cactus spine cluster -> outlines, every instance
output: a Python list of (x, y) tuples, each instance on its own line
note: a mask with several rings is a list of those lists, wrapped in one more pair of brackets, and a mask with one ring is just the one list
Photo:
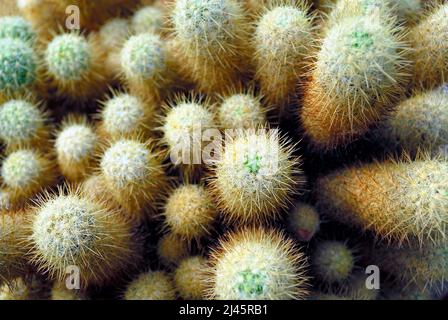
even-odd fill
[(200, 300), (205, 298), (206, 286), (206, 278), (205, 278), (207, 266), (207, 260), (200, 256), (192, 256), (181, 261), (178, 267), (174, 273), (174, 282), (178, 292), (181, 298), (188, 300)]
[(390, 239), (398, 243), (414, 240), (420, 243), (440, 242), (446, 238), (448, 197), (446, 183), (448, 165), (446, 161), (424, 157), (420, 160), (412, 161), (407, 160), (379, 162), (357, 166), (337, 171), (320, 179), (317, 184), (315, 190), (319, 208), (329, 216), (341, 222), (367, 229), (372, 231), (381, 238)]
[(279, 136), (278, 132), (249, 130), (238, 134), (227, 143), (221, 159), (214, 166), (211, 178), (211, 188), (220, 207), (229, 221), (249, 222), (270, 220), (276, 217), (281, 209), (286, 207), (291, 202), (291, 194), (298, 191), (302, 185), (303, 181), (301, 177), (300, 160), (292, 155), (293, 148)]
[(55, 195), (48, 194), (42, 197), (35, 209), (35, 213), (31, 225), (31, 234), (29, 238), (31, 246), (32, 259), (39, 269), (47, 272), (58, 281), (64, 281), (68, 266), (75, 266), (79, 267), (80, 282), (81, 286), (98, 285), (115, 277), (127, 267), (132, 259), (136, 257), (132, 235), (131, 224), (124, 219), (119, 211), (109, 206), (107, 202), (101, 202), (78, 190), (70, 190), (66, 193), (61, 188)]
[(235, 0), (206, 0), (202, 1), (190, 0), (178, 0), (174, 5), (171, 16), (179, 58), (185, 65), (185, 73), (197, 83), (200, 91), (211, 92), (222, 92), (223, 88), (230, 87), (240, 79), (241, 74), (247, 66), (248, 57), (249, 27), (244, 10), (239, 2)]
[(448, 71), (448, 59), (446, 52), (448, 49), (448, 4), (443, 4), (434, 7), (433, 11), (417, 25), (409, 31), (409, 42), (412, 43), (412, 59), (414, 64), (413, 71), (413, 77), (412, 82), (417, 89), (432, 89), (448, 81), (447, 75)]
[(173, 281), (170, 276), (164, 272), (160, 271), (152, 271), (142, 274), (129, 285), (123, 297), (127, 300), (175, 300), (176, 296), (175, 287), (174, 289)]
[(371, 126), (387, 113), (388, 109), (397, 97), (403, 93), (402, 88), (405, 76), (406, 63), (403, 52), (405, 45), (391, 19), (372, 19), (362, 16), (343, 19), (333, 26), (324, 37), (311, 77), (311, 81), (306, 86), (303, 106), (300, 112), (301, 121), (306, 134), (317, 149), (326, 150), (350, 143), (356, 138), (365, 134)]
[(292, 98), (296, 98), (296, 93), (298, 80), (304, 77), (306, 68), (309, 63), (306, 59), (311, 56), (311, 52), (313, 45), (313, 24), (311, 16), (308, 13), (308, 7), (302, 2), (298, 2), (298, 5), (293, 5), (293, 1), (284, 1), (284, 5), (274, 6), (262, 14), (257, 25), (253, 40), (256, 53), (255, 57), (256, 73), (256, 78), (260, 81), (261, 89), (263, 93), (271, 104), (284, 107), (290, 103)]
[(299, 249), (294, 246), (293, 242), (276, 231), (266, 231), (262, 229), (244, 229), (239, 232), (228, 234), (226, 238), (221, 240), (217, 248), (212, 251), (211, 262), (209, 297), (216, 299), (245, 300), (251, 299), (260, 300), (284, 300), (304, 298), (307, 294), (307, 285), (308, 279), (305, 273), (305, 269), (307, 265), (306, 259)]

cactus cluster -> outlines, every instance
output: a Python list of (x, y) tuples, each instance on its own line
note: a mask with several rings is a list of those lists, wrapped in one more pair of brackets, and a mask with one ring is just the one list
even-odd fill
[(315, 300), (438, 299), (447, 298), (448, 258), (448, 2), (444, 0), (0, 0), (0, 299), (109, 300), (265, 300), (308, 299)]

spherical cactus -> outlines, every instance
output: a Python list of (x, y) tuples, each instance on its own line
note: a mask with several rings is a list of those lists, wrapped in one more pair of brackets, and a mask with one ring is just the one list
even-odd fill
[(352, 250), (349, 249), (345, 243), (337, 241), (323, 241), (318, 244), (313, 254), (312, 261), (313, 268), (316, 274), (320, 279), (329, 284), (334, 283), (340, 283), (348, 279), (354, 267), (355, 259)]
[(276, 217), (281, 209), (285, 209), (290, 202), (292, 195), (298, 191), (303, 185), (300, 167), (300, 160), (292, 155), (293, 148), (280, 138), (278, 132), (261, 130), (257, 132), (249, 130), (238, 134), (227, 143), (220, 160), (216, 162), (211, 179), (211, 188), (225, 217), (229, 221), (249, 222), (270, 220)]
[(56, 136), (55, 148), (56, 150), (58, 164), (61, 172), (69, 181), (79, 181), (83, 179), (91, 173), (95, 160), (95, 153), (99, 144), (98, 138), (94, 130), (85, 117), (79, 117), (69, 116), (65, 121)]
[(176, 294), (173, 282), (169, 275), (162, 271), (151, 271), (140, 275), (139, 277), (129, 284), (124, 295), (125, 300), (175, 300)]
[(168, 83), (170, 75), (168, 59), (165, 44), (158, 35), (147, 33), (143, 33), (131, 37), (125, 42), (120, 54), (120, 61), (123, 76), (131, 92), (143, 97), (156, 101), (160, 100), (161, 95), (161, 91)]
[(160, 260), (163, 265), (170, 267), (177, 266), (180, 262), (182, 260), (189, 256), (189, 252), (188, 243), (181, 237), (173, 233), (167, 233), (160, 239), (157, 245), (157, 253)]
[(65, 193), (61, 188), (56, 195), (47, 195), (41, 199), (37, 207), (31, 225), (30, 241), (32, 242), (32, 261), (38, 266), (39, 270), (47, 272), (52, 277), (64, 282), (68, 266), (75, 266), (79, 268), (80, 284), (83, 288), (89, 285), (100, 285), (119, 276), (131, 263), (135, 263), (136, 256), (135, 249), (135, 241), (132, 236), (131, 224), (123, 218), (121, 212), (109, 207), (108, 202), (101, 202), (80, 191), (69, 191)]
[(41, 111), (39, 105), (27, 99), (18, 99), (16, 100), (9, 100), (0, 106), (0, 137), (5, 144), (8, 150), (13, 150), (22, 147), (43, 147), (48, 144), (49, 134), (49, 130), (45, 124), (47, 116), (45, 112)]
[(146, 137), (150, 137), (150, 130), (154, 121), (156, 111), (153, 103), (144, 101), (136, 96), (125, 93), (118, 94), (114, 94), (114, 96), (103, 103), (103, 108), (99, 116), (100, 120), (101, 120), (99, 130), (100, 134), (107, 138), (117, 139), (121, 137), (129, 137), (141, 135)]
[(414, 65), (413, 72), (413, 83), (416, 88), (431, 89), (448, 81), (448, 59), (446, 52), (448, 49), (448, 4), (441, 4), (433, 9), (433, 11), (417, 25), (410, 30), (408, 38), (412, 46), (412, 60)]
[(184, 72), (198, 84), (200, 91), (209, 92), (219, 92), (234, 84), (239, 78), (241, 73), (248, 65), (249, 24), (247, 23), (245, 13), (240, 3), (234, 0), (206, 0), (202, 1), (188, 0), (176, 1), (171, 14), (171, 18), (175, 34), (177, 46), (179, 50), (180, 58), (184, 63), (183, 68)]
[(102, 26), (98, 32), (98, 36), (99, 42), (106, 57), (104, 62), (105, 64), (105, 71), (108, 77), (114, 78), (118, 78), (121, 72), (120, 53), (125, 42), (131, 34), (131, 27), (129, 21), (123, 18), (113, 18), (108, 21)]
[(199, 185), (185, 185), (177, 188), (173, 192), (168, 198), (164, 209), (165, 224), (173, 233), (187, 240), (197, 239), (208, 234), (212, 226), (213, 221), (217, 215), (217, 209), (213, 202), (211, 197), (205, 189)]
[(300, 241), (307, 242), (311, 240), (315, 234), (319, 231), (320, 223), (320, 219), (319, 214), (313, 206), (308, 205), (304, 203), (297, 203), (294, 207), (294, 209), (289, 213), (287, 223), (289, 229), (296, 238)]
[(441, 89), (419, 93), (400, 103), (389, 115), (373, 133), (374, 140), (393, 150), (400, 148), (413, 155), (417, 154), (419, 150), (432, 151), (436, 151), (441, 147), (448, 144), (448, 94)]
[(297, 6), (291, 5), (280, 5), (272, 8), (264, 13), (257, 24), (253, 40), (256, 51), (255, 61), (256, 67), (256, 78), (261, 82), (261, 90), (269, 102), (274, 105), (281, 107), (281, 110), (290, 102), (291, 98), (295, 98), (296, 89), (300, 78), (304, 76), (309, 57), (313, 46), (313, 24), (312, 19), (307, 12), (308, 8), (301, 1)]
[(133, 32), (137, 34), (150, 32), (151, 33), (161, 33), (164, 23), (164, 12), (160, 8), (153, 6), (145, 6), (135, 12), (132, 18), (131, 23), (132, 28)]
[(362, 17), (346, 18), (331, 28), (323, 40), (311, 78), (305, 90), (303, 106), (300, 111), (301, 123), (313, 146), (320, 150), (328, 150), (351, 142), (358, 137), (364, 135), (372, 125), (387, 113), (389, 107), (403, 92), (403, 83), (406, 78), (405, 71), (407, 64), (404, 58), (405, 46), (395, 26), (388, 20), (380, 21)]
[(255, 128), (263, 126), (267, 123), (266, 110), (262, 105), (259, 97), (250, 92), (246, 93), (235, 93), (227, 96), (224, 96), (217, 112), (217, 119), (221, 127), (225, 129), (246, 129)]
[(448, 249), (445, 242), (435, 245), (432, 243), (422, 247), (417, 243), (413, 243), (406, 247), (388, 246), (380, 246), (376, 248), (371, 252), (371, 256), (374, 262), (383, 270), (394, 276), (398, 281), (395, 286), (413, 287), (419, 289), (420, 292), (436, 291), (446, 285), (446, 281), (448, 274)]
[(81, 293), (79, 289), (68, 289), (65, 283), (63, 282), (58, 282), (56, 281), (53, 285), (53, 286), (51, 290), (51, 300), (60, 300), (64, 301), (81, 300), (86, 300), (86, 296), (82, 293)]
[(129, 20), (122, 18), (114, 18), (106, 22), (101, 28), (98, 33), (100, 40), (101, 45), (105, 47), (105, 50), (117, 50), (117, 47), (121, 48), (131, 33), (130, 29)]
[(400, 243), (414, 239), (420, 243), (437, 242), (446, 239), (448, 203), (448, 196), (446, 183), (448, 168), (448, 164), (445, 160), (432, 159), (424, 157), (415, 161), (408, 160), (377, 162), (356, 166), (338, 171), (319, 179), (315, 187), (319, 211), (343, 223), (373, 231), (379, 238), (386, 238)]
[(270, 300), (303, 299), (307, 294), (307, 288), (308, 279), (305, 273), (305, 269), (307, 265), (305, 256), (292, 242), (277, 231), (267, 231), (260, 229), (244, 229), (236, 233), (229, 234), (225, 239), (220, 241), (218, 248), (212, 251), (209, 297), (214, 299), (225, 300), (229, 299), (248, 300)]
[(0, 18), (0, 38), (8, 38), (19, 39), (32, 45), (35, 42), (37, 35), (33, 29), (33, 28), (29, 21), (20, 16), (5, 16)]
[(44, 56), (46, 67), (47, 78), (53, 81), (54, 85), (58, 90), (59, 94), (71, 97), (74, 101), (92, 97), (99, 93), (103, 93), (105, 86), (105, 82), (103, 78), (102, 59), (100, 52), (92, 38), (88, 39), (81, 35), (74, 33), (66, 33), (55, 36), (47, 46)]
[(9, 154), (3, 161), (1, 171), (1, 175), (4, 186), (11, 191), (12, 200), (20, 202), (25, 201), (30, 197), (34, 196), (45, 188), (52, 185), (55, 181), (56, 175), (55, 167), (51, 159), (39, 152), (31, 149), (20, 149)]
[(37, 76), (37, 67), (38, 63), (36, 54), (29, 44), (19, 39), (3, 38), (0, 42), (0, 94), (6, 94), (18, 92), (23, 92), (36, 82)]
[(0, 252), (0, 283), (13, 281), (14, 277), (24, 274), (26, 267), (26, 254), (27, 250), (24, 246), (24, 241), (28, 234), (26, 226), (27, 213), (19, 211), (20, 212), (9, 212), (0, 214), (0, 242), (2, 246)]
[(182, 96), (165, 106), (166, 114), (162, 121), (163, 140), (169, 152), (171, 163), (176, 166), (180, 166), (181, 170), (189, 176), (201, 168), (202, 160), (202, 153), (203, 148), (202, 133), (207, 130), (215, 127), (213, 114), (210, 110), (209, 102), (201, 103), (198, 98)]
[[(32, 25), (34, 30), (37, 32), (40, 39), (51, 39), (54, 31), (58, 30), (58, 26), (65, 22), (60, 20), (62, 16), (64, 21), (66, 17), (65, 8), (61, 8), (55, 0), (16, 0), (17, 6), (20, 12)], [(45, 7), (45, 11), (41, 9)]]
[(154, 208), (156, 201), (165, 187), (166, 179), (162, 165), (157, 154), (152, 149), (150, 142), (144, 143), (134, 139), (126, 139), (124, 138), (112, 143), (109, 148), (105, 151), (101, 159), (100, 166), (101, 174), (105, 182), (107, 191), (111, 193), (118, 203), (134, 218), (138, 220), (146, 216), (143, 209), (149, 209), (148, 206)]
[(205, 299), (205, 277), (207, 265), (207, 260), (204, 258), (199, 256), (195, 256), (183, 260), (175, 271), (174, 276), (174, 282), (177, 290), (181, 298), (188, 300), (201, 300)]

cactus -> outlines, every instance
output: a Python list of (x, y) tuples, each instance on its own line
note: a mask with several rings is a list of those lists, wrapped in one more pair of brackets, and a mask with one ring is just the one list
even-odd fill
[(28, 284), (24, 281), (22, 277), (18, 277), (13, 280), (10, 284), (4, 284), (0, 286), (0, 300), (31, 300), (32, 296)]
[(313, 268), (317, 276), (323, 281), (328, 284), (337, 283), (341, 283), (348, 279), (350, 276), (354, 267), (355, 262), (355, 258), (352, 251), (344, 242), (336, 241), (322, 241), (317, 245), (312, 257), (312, 262)]
[(205, 299), (205, 270), (207, 266), (207, 261), (205, 258), (198, 256), (194, 256), (185, 259), (180, 263), (174, 274), (174, 282), (177, 290), (181, 298), (187, 300), (201, 300)]
[(172, 194), (168, 198), (164, 209), (165, 224), (174, 234), (178, 235), (187, 240), (197, 239), (208, 234), (217, 215), (217, 210), (213, 202), (211, 197), (205, 189), (199, 185), (183, 185), (174, 190)]
[(221, 92), (238, 81), (244, 70), (248, 65), (250, 49), (248, 45), (249, 41), (249, 26), (245, 12), (239, 2), (235, 0), (205, 0), (201, 1), (191, 0), (180, 0), (175, 3), (171, 16), (179, 57), (183, 65), (183, 71), (197, 83), (199, 91), (210, 92)]
[(321, 49), (317, 56), (317, 60), (309, 82), (306, 86), (303, 106), (300, 112), (301, 122), (306, 133), (315, 148), (321, 150), (330, 150), (342, 145), (346, 145), (358, 137), (364, 135), (372, 125), (387, 113), (389, 107), (403, 92), (403, 85), (407, 63), (404, 58), (406, 48), (401, 35), (391, 21), (386, 19), (372, 20), (362, 16), (348, 18), (333, 26), (323, 40)]
[(268, 110), (261, 105), (261, 97), (254, 94), (253, 90), (250, 90), (246, 93), (241, 90), (234, 90), (231, 94), (222, 97), (222, 101), (217, 111), (217, 115), (216, 117), (221, 127), (225, 129), (248, 129), (263, 126), (267, 123), (267, 118), (266, 113)]
[(136, 11), (133, 16), (131, 22), (132, 29), (135, 34), (146, 33), (146, 32), (155, 33), (161, 33), (164, 23), (165, 16), (163, 11), (159, 8), (154, 6), (145, 6)]
[(99, 144), (98, 138), (94, 131), (94, 130), (85, 117), (69, 116), (62, 125), (60, 130), (56, 135), (55, 148), (57, 157), (57, 161), (61, 172), (69, 181), (80, 181), (90, 174), (95, 160), (94, 156)]
[(149, 209), (148, 206), (155, 207), (155, 202), (160, 195), (166, 188), (166, 179), (163, 168), (158, 155), (152, 151), (151, 142), (143, 143), (135, 139), (128, 139), (124, 138), (112, 143), (102, 156), (100, 164), (101, 174), (105, 182), (106, 189), (110, 192), (119, 204), (125, 208), (132, 218), (139, 220), (147, 216), (143, 209)]
[(320, 226), (320, 219), (319, 214), (314, 207), (304, 203), (296, 203), (292, 211), (289, 213), (287, 222), (288, 228), (296, 238), (300, 241), (306, 242), (310, 241), (319, 230)]
[(277, 217), (280, 210), (285, 209), (290, 202), (292, 195), (303, 186), (303, 179), (299, 168), (300, 160), (292, 155), (293, 149), (275, 130), (271, 131), (262, 130), (258, 132), (250, 131), (239, 132), (227, 143), (221, 158), (214, 167), (210, 182), (212, 192), (216, 197), (219, 207), (223, 212), (227, 220), (231, 222), (238, 221), (244, 223), (248, 222), (270, 220)]
[(318, 207), (320, 211), (341, 222), (373, 231), (378, 237), (392, 240), (398, 244), (414, 240), (423, 244), (433, 242), (438, 242), (446, 238), (447, 223), (448, 195), (446, 185), (448, 163), (440, 159), (432, 159), (428, 157), (421, 157), (415, 161), (404, 159), (399, 161), (393, 160), (360, 165), (337, 171), (319, 179), (315, 187), (315, 192), (318, 202)]
[(307, 266), (306, 259), (302, 252), (294, 245), (292, 240), (285, 238), (281, 233), (272, 230), (268, 231), (261, 229), (244, 229), (234, 233), (228, 234), (211, 253), (210, 287), (208, 291), (209, 297), (215, 299), (245, 300), (250, 299), (262, 300), (269, 299), (275, 300), (296, 299), (303, 299), (307, 294), (308, 279), (305, 270)]
[(437, 245), (429, 244), (421, 248), (418, 243), (413, 243), (406, 247), (388, 246), (379, 246), (371, 252), (371, 256), (374, 262), (383, 270), (395, 276), (398, 281), (394, 286), (402, 286), (406, 288), (411, 288), (413, 287), (422, 293), (428, 293), (432, 290), (437, 291), (444, 287), (448, 274), (448, 250), (445, 242)]
[(162, 271), (151, 271), (140, 275), (139, 277), (129, 284), (124, 295), (125, 300), (175, 300), (176, 294), (172, 279), (169, 275)]
[(203, 150), (202, 135), (204, 131), (215, 127), (214, 119), (209, 100), (201, 101), (201, 97), (192, 94), (188, 96), (184, 95), (176, 97), (173, 101), (168, 103), (164, 107), (166, 115), (161, 122), (162, 125), (163, 141), (169, 152), (172, 164), (179, 166), (184, 174), (188, 176), (194, 175), (201, 169), (202, 159), (202, 154), (197, 154)]
[(256, 77), (260, 82), (261, 86), (261, 90), (269, 103), (278, 106), (282, 113), (284, 107), (288, 105), (296, 96), (297, 85), (306, 72), (306, 68), (309, 63), (307, 59), (311, 54), (313, 46), (313, 18), (306, 12), (310, 9), (303, 2), (293, 5), (294, 1), (284, 1), (284, 4), (268, 9), (259, 19), (253, 39), (253, 45), (256, 50), (255, 58), (256, 72)]
[(47, 187), (51, 186), (55, 182), (56, 176), (56, 169), (52, 160), (40, 152), (29, 149), (20, 149), (9, 154), (3, 161), (1, 169), (1, 175), (4, 187), (8, 188), (11, 193), (12, 202), (24, 202), (30, 197), (32, 197)]
[(160, 239), (157, 245), (157, 253), (160, 260), (162, 264), (170, 268), (176, 266), (184, 259), (189, 256), (189, 250), (187, 242), (182, 238), (173, 233), (167, 233)]
[(123, 77), (127, 84), (131, 93), (144, 97), (150, 100), (158, 101), (161, 99), (162, 91), (169, 83), (171, 75), (168, 53), (165, 44), (157, 34), (144, 33), (130, 37), (124, 44), (120, 54), (120, 60)]
[(448, 143), (448, 94), (439, 88), (438, 89), (417, 94), (399, 104), (374, 132), (373, 136), (375, 141), (392, 150), (400, 148), (413, 155), (417, 154), (419, 150), (432, 151), (436, 151), (440, 148)]
[(65, 95), (75, 100), (90, 98), (104, 91), (105, 87), (104, 72), (102, 68), (102, 59), (101, 52), (93, 37), (88, 39), (83, 36), (76, 33), (64, 33), (54, 37), (48, 45), (44, 53), (44, 57), (46, 68), (46, 78), (52, 81), (60, 95)]
[(448, 73), (448, 59), (446, 52), (448, 49), (448, 4), (441, 4), (433, 9), (421, 22), (410, 30), (408, 37), (412, 47), (412, 60), (414, 64), (412, 82), (415, 88), (420, 89), (432, 89), (448, 81), (446, 74)]
[(0, 96), (2, 95), (19, 92), (24, 92), (24, 90), (29, 89), (36, 82), (37, 76), (37, 57), (31, 46), (27, 43), (18, 39), (4, 38), (0, 40)]
[(24, 274), (27, 268), (26, 265), (26, 260), (25, 256), (27, 251), (23, 244), (24, 239), (26, 239), (27, 235), (26, 223), (25, 222), (27, 218), (27, 212), (18, 211), (16, 212), (0, 213), (0, 241), (1, 245), (0, 254), (0, 285), (4, 282), (9, 283), (16, 277)]
[(20, 147), (45, 147), (48, 143), (49, 135), (49, 130), (46, 124), (47, 116), (46, 112), (41, 111), (39, 104), (35, 103), (29, 99), (16, 99), (14, 100), (9, 100), (0, 106), (0, 138), (5, 143), (7, 150), (12, 151)]
[(32, 45), (33, 45), (36, 40), (37, 36), (32, 26), (27, 20), (20, 16), (7, 16), (3, 17), (0, 17), (0, 38), (9, 38), (18, 39), (22, 41), (27, 42)]
[(31, 242), (31, 261), (38, 266), (39, 270), (47, 272), (51, 277), (64, 282), (68, 266), (75, 266), (79, 267), (80, 285), (85, 288), (89, 285), (100, 285), (117, 277), (136, 260), (135, 242), (132, 237), (131, 224), (121, 217), (121, 212), (109, 207), (107, 202), (101, 202), (93, 198), (86, 193), (78, 190), (70, 190), (66, 192), (61, 187), (56, 194), (47, 194), (40, 199), (38, 205), (34, 208), (35, 214), (31, 223), (31, 234), (29, 238)]
[(64, 283), (59, 282), (55, 282), (51, 290), (51, 300), (61, 300), (65, 301), (80, 300), (87, 300), (87, 298), (84, 293), (79, 292), (79, 289), (68, 289)]
[(108, 76), (118, 78), (121, 72), (120, 53), (124, 44), (131, 34), (131, 27), (129, 21), (123, 18), (113, 18), (108, 21), (102, 26), (98, 32), (98, 42), (101, 46), (105, 56), (106, 54), (105, 67)]
[(101, 120), (99, 128), (100, 134), (104, 137), (112, 139), (118, 139), (121, 137), (143, 136), (148, 138), (152, 135), (150, 131), (154, 124), (154, 118), (156, 111), (156, 106), (152, 103), (148, 101), (144, 101), (138, 97), (127, 93), (114, 93), (114, 95), (103, 103), (103, 107), (98, 117)]

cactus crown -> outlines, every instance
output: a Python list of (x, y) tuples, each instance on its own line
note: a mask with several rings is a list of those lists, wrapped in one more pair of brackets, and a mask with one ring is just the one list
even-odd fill
[(136, 34), (148, 32), (155, 33), (160, 32), (163, 26), (164, 20), (164, 15), (162, 10), (156, 7), (152, 6), (146, 6), (137, 11), (132, 18), (132, 24), (133, 30)]
[(233, 1), (225, 0), (205, 0), (201, 1), (193, 0), (181, 0), (176, 2), (172, 18), (176, 31), (178, 37), (185, 40), (191, 41), (191, 38), (196, 39), (192, 44), (200, 48), (204, 47), (219, 48), (219, 43), (224, 42), (234, 34), (233, 30), (234, 26), (232, 22), (238, 15)]
[(0, 17), (0, 38), (8, 38), (19, 39), (23, 41), (28, 43), (33, 44), (37, 36), (33, 29), (31, 24), (27, 20), (22, 17), (18, 16), (7, 16), (3, 17)]
[(61, 34), (63, 35), (56, 36), (48, 45), (45, 55), (45, 59), (49, 72), (58, 79), (65, 80), (81, 80), (86, 71), (91, 67), (92, 59), (92, 49), (86, 38), (80, 35), (74, 34)]
[(148, 176), (150, 168), (149, 167), (151, 154), (146, 145), (137, 141), (126, 139), (121, 139), (113, 144), (110, 148), (106, 150), (102, 158), (100, 166), (107, 179), (113, 183), (117, 187), (121, 189), (130, 184), (141, 182)]
[(161, 78), (166, 68), (166, 54), (163, 42), (162, 41), (159, 36), (148, 33), (145, 33), (133, 36), (126, 41), (121, 52), (121, 65), (124, 73), (127, 78), (136, 78), (145, 80), (150, 79), (157, 80)]
[(405, 63), (401, 55), (402, 45), (394, 35), (390, 26), (386, 23), (372, 22), (364, 17), (352, 17), (345, 19), (341, 22), (334, 25), (329, 31), (323, 42), (321, 50), (318, 55), (316, 70), (317, 80), (322, 87), (338, 97), (350, 97), (351, 100), (362, 99), (370, 103), (372, 99), (381, 96), (388, 97), (391, 91), (391, 87), (395, 86), (400, 73), (400, 69)]
[(263, 110), (259, 99), (249, 94), (234, 94), (224, 99), (219, 111), (218, 115), (221, 125), (226, 128), (248, 128), (255, 127), (258, 125), (263, 125), (266, 121), (265, 111)]
[(58, 154), (63, 155), (65, 159), (69, 159), (75, 162), (81, 161), (92, 154), (95, 148), (97, 138), (95, 134), (90, 126), (84, 123), (75, 123), (66, 126), (59, 134), (56, 140), (55, 146)]
[(10, 100), (2, 105), (0, 108), (0, 137), (7, 143), (18, 143), (29, 139), (36, 135), (37, 131), (42, 127), (44, 120), (42, 114), (36, 106), (29, 102), (24, 100)]
[(236, 234), (231, 234), (226, 241), (221, 241), (219, 249), (212, 252), (213, 285), (210, 292), (211, 297), (218, 299), (287, 299), (300, 297), (305, 293), (304, 286), (307, 280), (303, 276), (303, 269), (306, 263), (301, 253), (295, 249), (291, 240), (285, 239), (282, 235), (272, 231), (268, 232), (261, 230), (244, 230)]
[(35, 53), (29, 44), (23, 41), (18, 39), (5, 38), (0, 40), (0, 91), (16, 91), (34, 82), (36, 78), (37, 59)]
[(305, 40), (309, 41), (310, 36), (309, 31), (311, 28), (311, 23), (306, 11), (302, 9), (290, 6), (278, 6), (267, 12), (262, 16), (260, 21), (257, 26), (256, 34), (257, 40), (257, 49), (269, 52), (274, 51), (276, 56), (279, 53), (291, 52), (291, 44), (298, 44), (299, 48), (292, 48), (295, 50), (300, 50), (303, 46)]
[(170, 146), (174, 146), (181, 141), (188, 135), (192, 134), (194, 129), (204, 130), (213, 126), (213, 117), (212, 113), (208, 111), (207, 107), (196, 102), (181, 101), (171, 108), (166, 116), (163, 128), (164, 136)]
[(316, 272), (324, 281), (333, 282), (341, 282), (348, 278), (354, 266), (354, 258), (351, 251), (344, 243), (337, 241), (324, 241), (318, 245), (314, 254), (313, 262)]
[(142, 116), (145, 112), (145, 106), (137, 97), (127, 94), (121, 94), (112, 98), (105, 103), (102, 113), (102, 118), (106, 131), (112, 133), (120, 133), (124, 134), (133, 132), (138, 124), (139, 124)]
[(30, 150), (19, 150), (10, 154), (3, 162), (1, 170), (1, 175), (3, 180), (5, 184), (13, 188), (26, 188), (30, 183), (35, 182), (40, 175), (43, 169), (40, 161), (36, 153)]
[(130, 29), (129, 24), (127, 20), (122, 18), (115, 18), (106, 22), (100, 29), (99, 34), (101, 39), (101, 43), (111, 50), (115, 50), (123, 44), (128, 37), (130, 33)]

